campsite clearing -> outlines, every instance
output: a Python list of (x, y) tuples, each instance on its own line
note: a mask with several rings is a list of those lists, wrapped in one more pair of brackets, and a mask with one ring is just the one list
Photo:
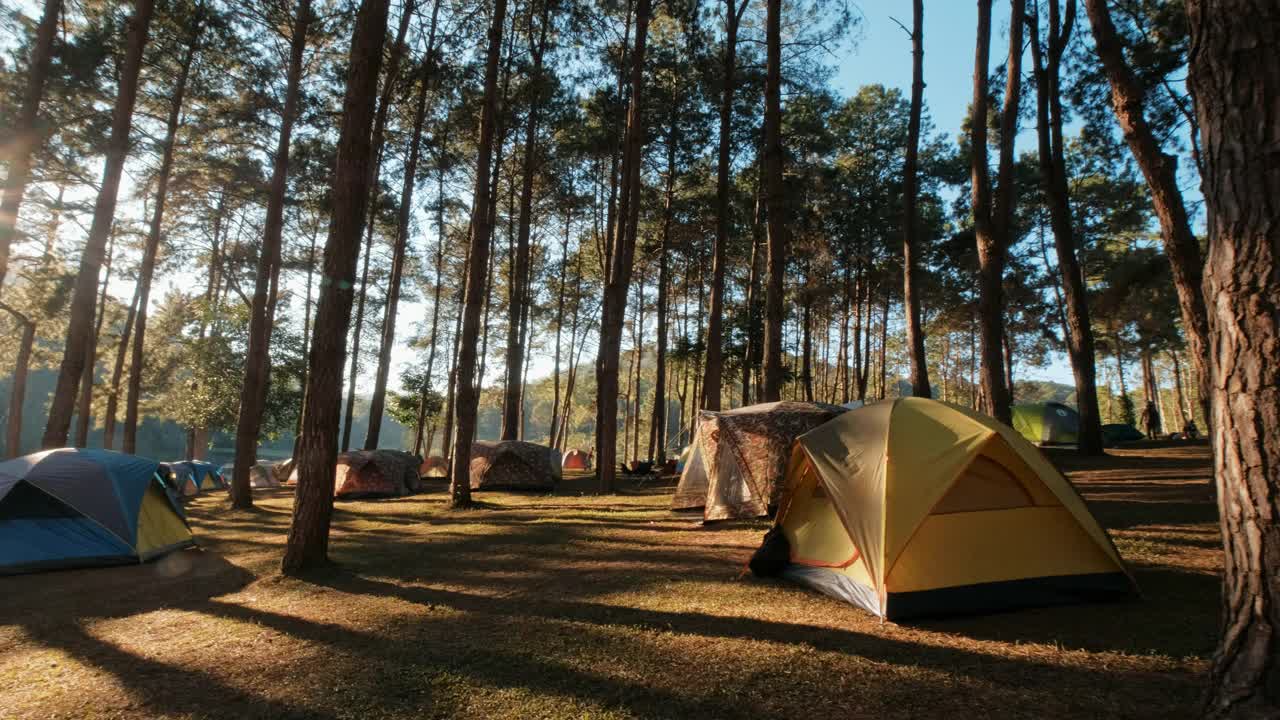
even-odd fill
[(203, 551), (184, 551), (151, 565), (0, 577), (0, 718), (125, 717), (301, 718), (970, 717), (1193, 717), (1217, 626), (1221, 551), (1205, 444), (1115, 449), (1105, 459), (1077, 460), (1068, 450), (1050, 453), (1070, 474), (1136, 574), (1144, 599), (1112, 604), (1070, 606), (896, 625), (797, 585), (737, 577), (766, 527), (765, 520), (699, 528), (696, 517), (669, 513), (671, 487), (649, 486), (613, 496), (578, 496), (591, 480), (569, 474), (555, 496), (481, 492), (479, 511), (448, 512), (443, 491), (395, 499), (341, 503), (335, 511), (331, 553), (341, 566), (297, 581), (276, 573), (293, 499), (288, 488), (258, 491), (253, 511), (231, 511), (221, 495), (200, 495), (187, 508)]

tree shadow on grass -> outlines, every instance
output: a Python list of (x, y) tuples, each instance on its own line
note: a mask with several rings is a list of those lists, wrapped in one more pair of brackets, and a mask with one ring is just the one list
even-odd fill
[[(218, 553), (194, 548), (173, 553), (149, 564), (58, 571), (0, 579), (0, 625), (17, 625), (33, 628), (47, 625), (54, 628), (79, 622), (85, 618), (125, 617), (166, 607), (190, 604), (240, 591), (257, 578), (251, 572), (230, 562)], [(7, 583), (21, 587), (21, 591), (8, 591)]]
[(497, 597), (386, 582), (339, 570), (307, 577), (308, 581), (347, 593), (396, 598), (427, 608), (451, 608), (474, 616), (516, 620), (532, 618), (542, 622), (566, 622), (602, 628), (635, 629), (701, 636), (713, 640), (764, 641), (780, 645), (860, 657), (872, 661), (963, 675), (1012, 689), (1030, 685), (1114, 686), (1125, 673), (1109, 670), (1051, 664), (1023, 658), (1001, 656), (949, 646), (913, 642), (880, 635), (830, 627), (697, 612), (675, 612), (565, 599), (558, 592), (536, 597), (528, 595)]
[(29, 637), (43, 646), (61, 651), (112, 676), (130, 694), (132, 715), (139, 718), (161, 713), (194, 718), (252, 718), (337, 720), (338, 716), (314, 707), (303, 707), (269, 699), (226, 684), (216, 676), (198, 667), (179, 667), (134, 654), (90, 634), (78, 623), (65, 623), (55, 626), (38, 624), (28, 628)]

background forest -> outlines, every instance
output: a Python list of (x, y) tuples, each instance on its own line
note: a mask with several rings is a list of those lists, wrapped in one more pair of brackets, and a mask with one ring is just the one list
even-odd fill
[[(104, 258), (90, 346), (93, 386), (76, 400), (75, 443), (116, 447), (133, 431), (138, 452), (165, 457), (208, 451), (220, 461), (232, 454), (277, 141), (289, 88), (285, 68), (302, 28), (297, 105), (282, 212), (279, 278), (271, 278), (270, 380), (263, 395), (262, 456), (289, 456), (298, 422), (325, 235), (352, 4), (172, 0), (158, 4), (143, 57), (134, 131)], [(638, 238), (621, 340), (618, 449), (625, 460), (679, 451), (704, 390), (710, 320), (719, 320), (720, 405), (738, 406), (760, 397), (766, 256), (761, 154), (765, 71), (763, 4), (671, 1), (656, 5), (649, 28)], [(511, 5), (502, 48), (492, 190), (493, 241), (478, 360), (482, 388), (477, 437), (499, 438), (507, 404), (519, 404), (518, 435), (535, 442), (590, 449), (595, 431), (595, 370), (605, 254), (618, 208), (618, 166), (632, 6), (607, 0), (532, 0)], [(440, 454), (457, 343), (474, 178), (475, 120), (483, 78), (485, 3), (408, 0), (391, 10), (375, 124), (378, 180), (361, 253), (344, 393), (343, 446), (414, 447), (419, 416), (430, 454)], [(841, 63), (878, 62), (854, 54), (868, 21), (859, 7), (825, 0), (790, 3), (782, 27), (785, 181), (792, 212), (783, 333), (784, 397), (843, 402), (911, 394), (902, 291), (903, 165), (911, 115), (910, 90), (869, 84), (844, 94), (835, 85)], [(41, 113), (41, 132), (2, 294), (0, 425), (21, 424), (15, 453), (37, 448), (64, 345), (79, 254), (93, 213), (132, 5), (84, 0), (62, 8)], [(1088, 31), (1071, 34), (1064, 56), (1065, 154), (1077, 249), (1092, 312), (1102, 422), (1132, 422), (1149, 399), (1158, 403), (1170, 432), (1203, 413), (1148, 188), (1122, 141)], [(978, 408), (982, 367), (971, 175), (972, 107), (959, 135), (936, 131), (925, 94), (919, 153), (919, 302), (934, 396)], [(1033, 134), (1020, 134), (1014, 171), (1016, 203), (1009, 241), (1004, 347), (1014, 402), (1076, 401), (1073, 386), (1032, 378), (1063, 377), (1068, 321)], [(1194, 129), (1185, 88), (1186, 20), (1168, 4), (1127, 0), (1113, 13), (1166, 151), (1180, 157), (1180, 184), (1195, 188)], [(40, 8), (7, 3), (0, 18), (0, 129), (17, 124)], [(997, 150), (1007, 58), (995, 51), (986, 141)], [(12, 411), (13, 366), (28, 322), (35, 332), (19, 419)], [(711, 311), (717, 232), (723, 232), (723, 295)], [(722, 196), (717, 177), (727, 105), (727, 183)], [(1034, 90), (1018, 106), (1023, 130), (1035, 125)], [(907, 63), (911, 37), (894, 27)], [(661, 434), (654, 429), (658, 402), (666, 408)], [(385, 408), (371, 433), (370, 405)]]

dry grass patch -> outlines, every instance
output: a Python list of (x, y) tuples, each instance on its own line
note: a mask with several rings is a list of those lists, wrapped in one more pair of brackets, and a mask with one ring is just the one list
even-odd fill
[(449, 512), (441, 491), (395, 500), (339, 503), (330, 547), (337, 567), (299, 581), (276, 574), (293, 498), (286, 490), (260, 493), (253, 511), (230, 511), (221, 497), (198, 497), (188, 510), (203, 548), (143, 566), (0, 578), (0, 718), (338, 718), (943, 717), (1191, 717), (1215, 634), (1220, 555), (1204, 445), (1116, 451), (1106, 459), (1083, 462), (1056, 452), (1135, 571), (1146, 597), (1131, 603), (1055, 608), (898, 626), (799, 587), (737, 577), (767, 525), (757, 522), (700, 528), (695, 518), (667, 512), (669, 485), (630, 488), (611, 496), (582, 495), (591, 478), (573, 477), (556, 496), (485, 493), (483, 510)]

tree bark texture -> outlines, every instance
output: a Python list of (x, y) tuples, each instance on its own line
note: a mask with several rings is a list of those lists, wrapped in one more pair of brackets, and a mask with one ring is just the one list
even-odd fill
[(1005, 377), (1003, 351), (1004, 319), (1003, 277), (1009, 243), (1009, 229), (1012, 219), (1014, 143), (1017, 127), (1017, 113), (1021, 74), (1023, 0), (1011, 0), (1010, 39), (1004, 105), (1002, 112), (997, 186), (993, 194), (987, 164), (988, 67), (991, 26), (991, 0), (979, 0), (978, 48), (975, 57), (973, 114), (970, 120), (972, 131), (972, 167), (974, 224), (979, 262), (978, 284), (979, 288), (978, 311), (981, 340), (981, 375), (987, 413), (1002, 423), (1011, 424), (1010, 396)]
[(451, 464), (451, 504), (455, 507), (467, 507), (471, 505), (470, 472), (471, 447), (475, 430), (479, 390), (474, 381), (482, 305), (487, 294), (486, 279), (493, 224), (490, 207), (495, 198), (491, 197), (490, 180), (498, 95), (497, 82), (507, 4), (506, 0), (495, 0), (489, 29), (484, 82), (484, 94), (478, 136), (478, 147), (473, 198), (469, 260), (455, 380), (457, 397), (455, 409), (456, 419), (454, 445)]
[(602, 300), (597, 377), (596, 458), (600, 490), (612, 493), (617, 471), (617, 415), (620, 355), (622, 333), (635, 250), (640, 197), (641, 154), (645, 134), (642, 122), (644, 69), (651, 0), (637, 0), (635, 10), (635, 43), (631, 58), (631, 93), (623, 144), (621, 196), (618, 211), (619, 227)]
[(919, 192), (918, 157), (924, 85), (923, 74), (923, 0), (913, 0), (912, 57), (913, 77), (911, 91), (907, 146), (904, 167), (903, 293), (906, 310), (906, 336), (910, 362), (912, 393), (914, 397), (932, 397), (932, 392), (929, 381), (924, 331), (921, 322), (917, 256), (919, 225), (918, 196)]
[(725, 0), (725, 36), (723, 52), (723, 86), (719, 112), (719, 129), (716, 196), (716, 231), (712, 256), (712, 278), (706, 343), (707, 348), (701, 405), (705, 409), (718, 411), (721, 407), (723, 364), (723, 326), (726, 253), (732, 220), (729, 199), (730, 187), (732, 136), (732, 119), (735, 84), (737, 34), (742, 16), (749, 3), (744, 0)]
[(1177, 158), (1164, 152), (1146, 118), (1146, 100), (1144, 91), (1128, 64), (1106, 0), (1083, 0), (1092, 26), (1096, 49), (1111, 87), (1113, 108), (1127, 144), (1149, 187), (1152, 203), (1159, 223), (1166, 256), (1169, 260), (1178, 297), (1180, 313), (1193, 362), (1205, 417), (1209, 417), (1208, 334), (1207, 310), (1203, 292), (1203, 261), (1177, 181)]
[(533, 95), (525, 122), (523, 165), (521, 175), (516, 253), (513, 262), (514, 282), (511, 287), (508, 314), (506, 358), (506, 378), (501, 433), (502, 440), (517, 440), (522, 422), (522, 372), (526, 351), (520, 332), (528, 307), (526, 300), (529, 286), (530, 243), (533, 209), (533, 184), (540, 159), (537, 140), (539, 129), (540, 114), (544, 101), (543, 57), (546, 48), (553, 0), (543, 0), (540, 22), (535, 39), (533, 17), (534, 3), (530, 4), (529, 40), (532, 65), (530, 73)]
[(786, 190), (784, 186), (784, 161), (781, 134), (781, 0), (766, 0), (766, 62), (764, 128), (764, 159), (767, 218), (767, 263), (765, 296), (763, 401), (780, 401), (784, 372), (783, 360), (784, 284), (789, 233)]
[(331, 191), (333, 205), (324, 256), (323, 282), (320, 288), (308, 367), (307, 401), (299, 448), (298, 479), (292, 518), (281, 569), (291, 575), (327, 564), (330, 519), (332, 514), (341, 394), (335, 391), (341, 384), (353, 295), (356, 257), (370, 189), (372, 108), (377, 90), (388, 11), (389, 0), (363, 0), (358, 11), (349, 56), (341, 127)]
[(1280, 441), (1280, 251), (1280, 175), (1276, 169), (1276, 150), (1280, 145), (1280, 66), (1275, 59), (1280, 44), (1280, 6), (1269, 0), (1187, 0), (1191, 31), (1190, 76), (1201, 131), (1209, 241), (1204, 287), (1208, 310), (1212, 421), (1211, 426), (1217, 493), (1225, 551), (1222, 624), (1206, 696), (1205, 715), (1216, 718), (1272, 718), (1280, 716)]
[(1047, 5), (1048, 15), (1045, 48), (1040, 48), (1038, 12), (1029, 24), (1033, 29), (1032, 47), (1037, 89), (1037, 123), (1041, 180), (1047, 200), (1067, 313), (1068, 347), (1077, 394), (1080, 427), (1077, 448), (1082, 455), (1097, 455), (1102, 453), (1101, 419), (1096, 390), (1096, 371), (1094, 342), (1083, 275), (1077, 255), (1066, 173), (1059, 78), (1062, 57), (1070, 37), (1075, 17), (1075, 0), (1067, 0), (1064, 11), (1060, 11), (1058, 0), (1050, 0)]

